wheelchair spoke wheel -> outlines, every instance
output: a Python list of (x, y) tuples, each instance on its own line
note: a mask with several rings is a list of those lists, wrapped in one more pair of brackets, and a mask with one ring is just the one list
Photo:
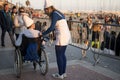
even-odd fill
[(21, 72), (22, 64), (22, 60), (21, 53), (19, 49), (16, 49), (15, 52), (15, 60), (14, 67), (17, 78), (20, 78), (21, 76)]
[(46, 74), (48, 71), (48, 58), (46, 53), (42, 48), (40, 54), (39, 64), (40, 70), (42, 75), (46, 75)]

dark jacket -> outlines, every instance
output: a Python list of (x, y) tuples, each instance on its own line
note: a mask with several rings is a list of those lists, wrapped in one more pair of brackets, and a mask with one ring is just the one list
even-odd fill
[[(11, 29), (12, 27), (12, 20), (10, 12), (9, 12), (6, 14), (4, 10), (0, 10), (0, 24), (2, 29)], [(7, 16), (7, 14), (8, 14), (8, 15)]]

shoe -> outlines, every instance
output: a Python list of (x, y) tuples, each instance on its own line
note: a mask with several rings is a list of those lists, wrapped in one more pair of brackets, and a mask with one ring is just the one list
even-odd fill
[(64, 76), (62, 75), (57, 74), (59, 73), (54, 73), (56, 74), (52, 74), (52, 77), (60, 79), (64, 79)]
[(3, 47), (5, 47), (5, 45), (3, 44), (0, 45)]
[(37, 66), (36, 62), (33, 62), (34, 70), (36, 70), (36, 64)]
[(65, 74), (64, 72), (63, 77), (66, 78), (67, 76), (66, 72)]

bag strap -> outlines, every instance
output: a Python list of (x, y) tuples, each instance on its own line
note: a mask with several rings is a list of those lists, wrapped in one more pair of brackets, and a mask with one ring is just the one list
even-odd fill
[(56, 12), (59, 16), (64, 17), (57, 11), (55, 11), (55, 14)]

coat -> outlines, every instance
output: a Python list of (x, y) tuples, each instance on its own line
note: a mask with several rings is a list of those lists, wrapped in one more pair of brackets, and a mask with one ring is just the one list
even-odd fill
[(14, 21), (15, 28), (15, 32), (16, 34), (20, 34), (23, 30), (27, 29), (25, 26), (23, 19), (24, 14), (25, 15), (28, 16), (28, 14), (24, 13), (19, 14), (21, 15), (16, 15)]
[[(12, 24), (14, 24), (12, 23), (11, 13), (10, 12), (7, 12), (8, 16), (6, 14), (4, 10), (0, 10), (0, 24), (2, 29), (8, 29), (8, 30), (12, 30)], [(10, 21), (8, 22), (8, 20)], [(9, 24), (8, 24), (9, 23)]]

